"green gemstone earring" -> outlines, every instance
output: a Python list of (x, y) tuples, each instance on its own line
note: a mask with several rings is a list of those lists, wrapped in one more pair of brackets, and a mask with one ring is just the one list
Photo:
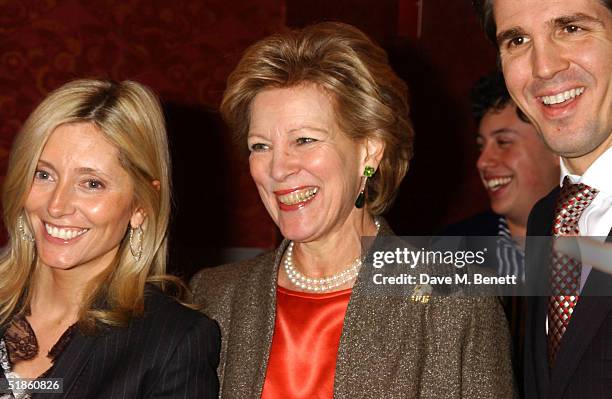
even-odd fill
[(374, 167), (369, 166), (365, 166), (365, 167), (362, 178), (362, 188), (355, 202), (355, 207), (359, 209), (363, 208), (363, 207), (365, 203), (365, 191), (366, 187), (367, 179), (372, 177), (374, 175), (375, 171)]

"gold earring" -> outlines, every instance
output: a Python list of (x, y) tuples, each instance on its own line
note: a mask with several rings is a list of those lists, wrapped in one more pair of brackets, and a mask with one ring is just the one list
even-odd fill
[(20, 234), (20, 238), (24, 241), (30, 242), (34, 242), (35, 240), (31, 233), (27, 232), (23, 218), (23, 215), (20, 215), (17, 220), (18, 224), (18, 230)]
[(130, 228), (129, 237), (129, 241), (130, 251), (136, 262), (140, 261), (142, 254), (142, 239), (143, 231), (140, 225), (136, 228)]

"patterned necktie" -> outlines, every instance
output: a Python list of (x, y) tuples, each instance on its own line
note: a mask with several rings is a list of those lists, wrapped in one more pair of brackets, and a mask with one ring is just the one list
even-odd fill
[[(553, 366), (561, 340), (568, 326), (574, 308), (578, 302), (582, 269), (581, 263), (569, 257), (553, 251), (551, 258), (551, 274), (552, 294), (549, 299), (548, 308), (548, 353), (549, 367)], [(584, 184), (572, 184), (566, 175), (555, 209), (555, 217), (552, 232), (553, 236), (579, 235), (578, 222), (582, 213), (590, 204), (599, 191)]]

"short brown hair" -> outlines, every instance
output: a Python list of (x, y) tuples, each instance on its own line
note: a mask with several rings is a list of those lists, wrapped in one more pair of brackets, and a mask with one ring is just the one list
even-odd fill
[[(494, 18), (493, 11), (493, 0), (473, 0), (472, 2), (475, 9), (478, 15), (481, 25), (483, 28), (487, 37), (491, 42), (497, 46), (496, 33), (496, 22)], [(612, 11), (612, 0), (599, 0), (611, 11)]]
[(408, 168), (409, 161), (412, 157), (414, 132), (409, 117), (408, 92), (406, 83), (395, 74), (389, 64), (386, 52), (355, 27), (341, 23), (325, 22), (301, 29), (275, 34), (256, 43), (247, 49), (234, 71), (230, 74), (220, 108), (224, 119), (232, 129), (239, 144), (245, 149), (249, 129), (251, 104), (257, 94), (267, 89), (291, 87), (306, 83), (316, 84), (332, 95), (338, 123), (342, 131), (355, 141), (377, 136), (384, 144), (385, 149), (378, 171), (368, 182), (368, 193), (367, 208), (375, 215), (381, 214), (389, 207)]

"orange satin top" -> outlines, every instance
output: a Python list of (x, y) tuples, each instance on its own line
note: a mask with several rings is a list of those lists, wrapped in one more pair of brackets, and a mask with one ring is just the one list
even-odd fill
[(262, 395), (262, 399), (297, 399), (332, 398), (337, 353), (345, 315), (352, 289), (347, 289), (330, 293), (317, 294), (294, 291), (278, 286), (277, 291), (277, 303), (275, 327)]

